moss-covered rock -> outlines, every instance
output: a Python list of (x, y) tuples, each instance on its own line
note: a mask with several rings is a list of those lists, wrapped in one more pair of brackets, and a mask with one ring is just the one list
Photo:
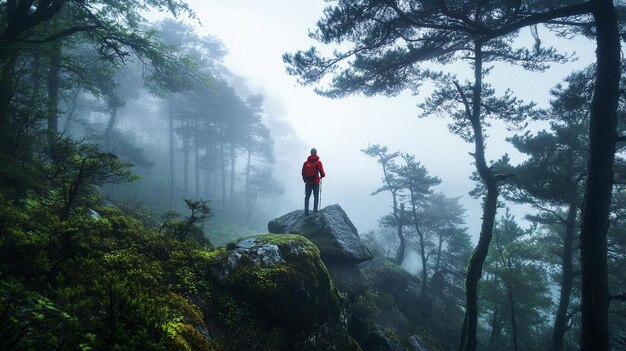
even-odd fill
[[(296, 235), (261, 235), (238, 240), (230, 244), (214, 258), (210, 268), (210, 276), (217, 284), (219, 291), (211, 312), (222, 329), (222, 346), (227, 349), (290, 349), (308, 350), (327, 349), (346, 350), (351, 349), (351, 342), (341, 321), (339, 296), (320, 257), (318, 248), (304, 237)], [(237, 340), (230, 339), (237, 334)]]

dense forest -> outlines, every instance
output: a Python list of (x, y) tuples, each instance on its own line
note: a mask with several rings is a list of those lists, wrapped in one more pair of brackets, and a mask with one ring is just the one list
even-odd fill
[[(621, 43), (624, 39), (625, 4), (608, 0), (570, 1), (464, 1), (332, 0), (309, 35), (319, 46), (282, 55), (288, 75), (331, 100), (356, 95), (394, 97), (407, 90), (418, 96), (425, 85), (434, 89), (415, 106), (418, 118), (444, 118), (451, 133), (472, 146), (474, 198), (482, 204), (480, 233), (470, 233), (461, 199), (438, 191), (443, 175), (432, 174), (414, 154), (384, 144), (344, 145), (361, 151), (364, 162), (377, 163), (380, 187), (362, 190), (389, 204), (376, 229), (359, 234), (345, 212), (334, 204), (309, 217), (298, 210), (283, 216), (284, 170), (275, 166), (281, 127), (266, 110), (266, 97), (223, 64), (228, 49), (217, 37), (199, 34), (197, 14), (182, 0), (0, 0), (0, 350), (516, 350), (626, 350), (626, 186), (624, 153), (626, 100)], [(548, 91), (548, 107), (516, 98), (513, 90), (499, 91), (489, 83), (495, 63), (541, 73), (555, 64), (577, 59), (564, 48), (544, 44), (538, 28), (570, 41), (583, 37), (596, 43), (596, 63), (569, 75)], [(506, 140), (525, 160), (515, 165), (507, 154), (491, 161), (486, 154), (492, 123), (505, 123), (510, 133)], [(508, 207), (522, 203), (533, 211), (517, 219)], [(527, 48), (519, 38), (521, 30), (530, 30), (533, 39)], [(466, 67), (466, 76), (456, 76), (450, 65)]]

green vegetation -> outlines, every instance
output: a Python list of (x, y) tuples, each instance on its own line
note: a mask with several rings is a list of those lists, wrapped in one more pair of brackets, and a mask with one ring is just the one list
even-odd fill
[[(152, 350), (233, 350), (260, 347), (267, 349), (283, 348), (300, 343), (310, 335), (319, 335), (324, 340), (331, 340), (325, 330), (336, 330), (331, 325), (339, 324), (339, 297), (320, 258), (318, 249), (307, 239), (293, 235), (266, 235), (242, 239), (225, 247), (215, 248), (205, 239), (196, 235), (200, 229), (198, 219), (208, 215), (206, 204), (189, 203), (192, 214), (179, 220), (167, 219), (159, 229), (147, 228), (138, 220), (122, 213), (119, 209), (94, 202), (88, 207), (78, 207), (63, 221), (51, 209), (50, 202), (33, 199), (17, 203), (0, 196), (0, 229), (3, 234), (0, 252), (0, 337), (2, 350), (61, 348), (66, 350), (85, 349), (137, 350), (146, 347)], [(256, 250), (238, 248), (242, 241), (255, 243), (249, 247), (276, 248), (276, 261), (268, 263)], [(348, 343), (346, 336), (334, 343)]]
[(205, 294), (209, 292), (209, 283), (202, 279), (202, 269), (210, 246), (191, 237), (180, 239), (175, 231), (167, 230), (160, 232), (144, 227), (140, 221), (125, 215), (113, 207), (95, 204), (88, 207), (76, 207), (64, 221), (54, 212), (54, 200), (30, 198), (24, 201), (12, 201), (0, 196), (0, 230), (3, 234), (0, 257), (0, 316), (2, 327), (1, 345), (2, 350), (47, 348), (132, 350), (145, 347), (156, 350), (181, 350), (198, 349), (192, 345), (205, 345), (208, 349), (208, 341), (199, 328), (203, 325), (203, 313), (187, 298), (193, 294)]
[[(205, 130), (219, 121), (221, 160), (229, 156), (232, 168), (222, 161), (221, 174), (230, 173), (230, 206), (238, 191), (245, 192), (245, 214), (251, 223), (259, 187), (252, 178), (259, 170), (255, 163), (259, 157), (271, 164), (272, 148), (268, 130), (261, 122), (262, 96), (243, 98), (218, 75), (228, 75), (219, 62), (226, 51), (215, 38), (200, 38), (191, 27), (169, 19), (153, 25), (143, 16), (150, 11), (162, 11), (194, 18), (194, 13), (181, 1), (140, 0), (134, 1), (0, 1), (0, 223), (0, 349), (5, 350), (199, 350), (220, 349), (224, 341), (209, 334), (207, 320), (220, 327), (231, 323), (238, 310), (213, 304), (229, 294), (215, 287), (215, 281), (208, 276), (209, 267), (225, 249), (214, 249), (202, 224), (217, 214), (207, 200), (209, 185), (200, 196), (200, 143), (205, 157), (217, 157), (214, 134)], [(182, 112), (169, 116), (169, 128), (162, 128), (165, 135), (170, 134), (170, 173), (157, 168), (158, 148), (138, 141), (137, 135), (118, 129), (119, 121), (130, 109), (146, 126), (155, 119), (140, 101), (148, 97), (162, 104), (183, 104), (197, 113)], [(245, 149), (247, 162), (245, 190), (234, 188), (236, 154)], [(185, 187), (180, 190), (173, 158), (178, 157), (178, 142), (183, 144)], [(227, 235), (215, 236), (224, 242), (246, 234), (231, 224)], [(218, 110), (205, 111), (206, 100), (222, 102)], [(188, 189), (189, 171), (194, 167), (195, 187)], [(204, 140), (190, 130), (193, 121), (196, 133), (202, 123)], [(189, 165), (190, 150), (195, 151), (195, 162)], [(220, 308), (228, 310), (224, 315), (211, 314)], [(182, 217), (170, 209), (191, 212)], [(228, 180), (225, 176), (219, 180), (225, 189)], [(220, 223), (229, 223), (222, 210)], [(203, 183), (209, 184), (207, 169)], [(193, 192), (195, 197), (181, 201)]]

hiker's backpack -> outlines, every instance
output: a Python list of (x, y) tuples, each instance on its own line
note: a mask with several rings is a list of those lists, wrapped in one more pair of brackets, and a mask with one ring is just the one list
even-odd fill
[(317, 162), (311, 162), (307, 161), (305, 165), (305, 168), (304, 175), (307, 180), (312, 180), (316, 179), (317, 175), (318, 175)]

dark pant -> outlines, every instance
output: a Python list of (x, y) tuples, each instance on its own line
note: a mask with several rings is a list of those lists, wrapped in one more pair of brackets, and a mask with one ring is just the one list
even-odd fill
[(319, 193), (320, 184), (307, 184), (309, 183), (305, 184), (305, 214), (309, 214), (309, 200), (312, 192), (313, 192), (314, 200), (314, 208), (313, 206), (315, 213), (318, 209)]

